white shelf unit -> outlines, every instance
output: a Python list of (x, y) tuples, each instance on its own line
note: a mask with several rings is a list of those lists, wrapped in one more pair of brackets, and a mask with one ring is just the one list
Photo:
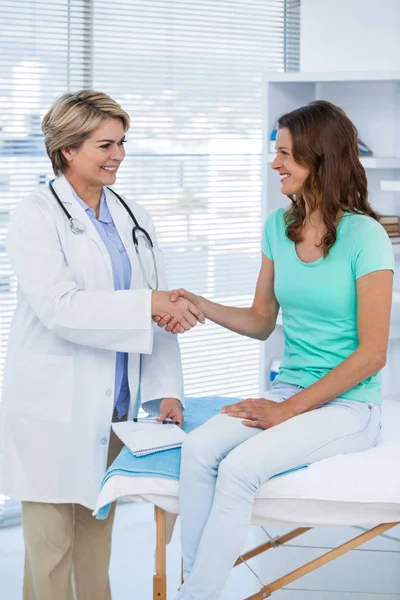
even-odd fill
[(384, 191), (396, 192), (400, 192), (400, 181), (381, 180), (380, 185), (381, 183), (381, 190)]
[[(349, 71), (340, 73), (298, 73), (266, 74), (264, 82), (263, 172), (263, 217), (273, 209), (288, 206), (288, 200), (280, 191), (279, 176), (270, 169), (275, 156), (270, 151), (270, 135), (278, 117), (311, 101), (321, 99), (330, 101), (342, 108), (356, 125), (361, 139), (373, 151), (373, 155), (362, 157), (361, 161), (367, 173), (370, 200), (374, 208), (382, 214), (400, 214), (400, 193), (396, 190), (400, 183), (400, 71), (358, 72)], [(400, 392), (400, 321), (400, 257), (400, 244), (393, 244), (398, 269), (395, 285), (388, 364), (384, 371), (383, 388), (386, 394)], [(276, 330), (262, 346), (262, 354), (260, 380), (260, 393), (269, 387), (269, 368), (272, 360), (281, 358), (283, 347), (282, 316), (279, 312)], [(380, 181), (391, 181), (391, 189), (384, 185)]]

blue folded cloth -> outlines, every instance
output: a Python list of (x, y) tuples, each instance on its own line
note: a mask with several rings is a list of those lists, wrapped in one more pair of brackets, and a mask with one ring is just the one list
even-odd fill
[[(180, 447), (142, 456), (135, 456), (124, 446), (117, 458), (116, 458), (107, 471), (102, 482), (101, 487), (103, 487), (107, 480), (114, 475), (139, 476), (159, 477), (179, 480), (181, 452)], [(220, 412), (221, 408), (226, 405), (238, 402), (241, 399), (235, 398), (216, 397), (190, 398), (186, 398), (186, 409), (184, 413), (184, 419), (183, 430), (188, 433)], [(105, 519), (108, 515), (110, 509), (110, 505), (106, 505), (100, 509), (97, 515), (97, 519)]]

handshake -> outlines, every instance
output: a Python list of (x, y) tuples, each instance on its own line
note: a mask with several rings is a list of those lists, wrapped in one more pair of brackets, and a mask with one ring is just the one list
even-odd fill
[(189, 292), (183, 289), (168, 291), (152, 291), (151, 308), (153, 321), (157, 323), (159, 327), (164, 328), (173, 334), (182, 333), (189, 330), (195, 326), (198, 322), (205, 323), (205, 313), (204, 309), (205, 299)]

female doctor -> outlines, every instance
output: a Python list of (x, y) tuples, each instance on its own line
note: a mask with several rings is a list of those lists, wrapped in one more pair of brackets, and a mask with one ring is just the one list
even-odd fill
[(125, 134), (129, 126), (129, 117), (115, 101), (103, 93), (85, 90), (75, 94), (65, 94), (54, 103), (43, 119), (46, 148), (57, 178), (48, 186), (41, 186), (18, 206), (11, 220), (8, 239), (8, 254), (18, 281), (18, 300), (10, 331), (1, 414), (2, 478), (0, 493), (22, 500), (23, 530), (26, 550), (23, 600), (72, 600), (74, 587), (77, 600), (107, 600), (111, 598), (108, 574), (114, 509), (106, 521), (98, 521), (91, 515), (105, 470), (121, 449), (121, 444), (111, 431), (111, 422), (132, 417), (140, 406), (160, 419), (169, 417), (182, 423), (183, 389), (179, 347), (176, 337), (152, 326), (152, 316), (170, 314), (187, 330), (203, 318), (199, 310), (187, 300), (172, 303), (166, 290), (165, 272), (150, 216), (139, 204), (119, 198), (108, 186), (114, 183), (118, 169), (124, 157)]

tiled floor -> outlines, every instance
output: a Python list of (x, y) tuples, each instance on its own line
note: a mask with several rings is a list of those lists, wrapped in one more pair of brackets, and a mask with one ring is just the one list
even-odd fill
[[(400, 600), (400, 526), (377, 539), (373, 540), (359, 550), (351, 553), (293, 583), (288, 589), (275, 593), (272, 598), (280, 600), (385, 600), (392, 598)], [(152, 586), (154, 543), (155, 532), (152, 505), (123, 504), (118, 507), (114, 533), (111, 573), (113, 600), (152, 600)], [(356, 528), (330, 528), (314, 530), (295, 540), (290, 545), (269, 551), (264, 556), (254, 559), (251, 564), (257, 571), (262, 580), (266, 583), (322, 553), (321, 547), (332, 547), (360, 533)], [(21, 528), (17, 526), (0, 530), (0, 600), (21, 600), (21, 592), (23, 557), (23, 546)], [(233, 570), (221, 600), (241, 600), (258, 591), (260, 586), (253, 574), (244, 565)], [(179, 532), (177, 528), (167, 554), (168, 590), (168, 599), (173, 600), (180, 578)], [(249, 535), (249, 542), (261, 543), (267, 536), (258, 528), (252, 528)], [(268, 531), (272, 536), (285, 531), (276, 528)]]

